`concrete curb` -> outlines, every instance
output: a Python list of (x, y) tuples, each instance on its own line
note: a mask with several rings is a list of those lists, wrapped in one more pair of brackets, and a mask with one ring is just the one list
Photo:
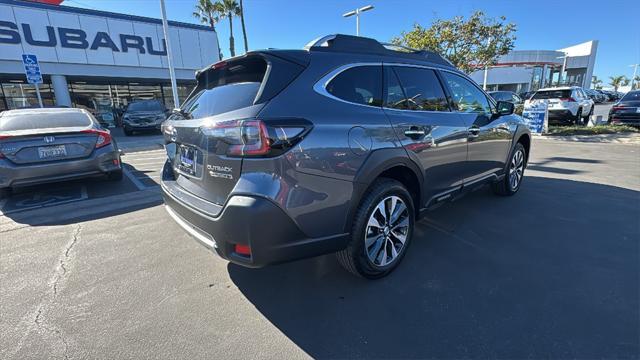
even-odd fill
[(636, 133), (628, 133), (626, 134), (610, 134), (588, 135), (550, 135), (534, 136), (533, 139), (538, 139), (552, 141), (581, 142), (584, 143), (603, 143), (626, 144), (640, 144), (640, 134)]

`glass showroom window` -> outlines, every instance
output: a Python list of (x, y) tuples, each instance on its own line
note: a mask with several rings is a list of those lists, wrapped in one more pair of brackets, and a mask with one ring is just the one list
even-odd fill
[(78, 81), (70, 84), (70, 88), (71, 96), (74, 107), (82, 108), (90, 112), (104, 125), (111, 127), (116, 125), (116, 115), (114, 109), (112, 98), (113, 89), (107, 84), (90, 84)]
[[(0, 106), (0, 109), (4, 107), (8, 109), (14, 109), (34, 107), (38, 107), (39, 105), (36, 92), (35, 85), (29, 84), (21, 80), (9, 80), (1, 84), (4, 101)], [(54, 97), (49, 84), (45, 83), (39, 85), (40, 92), (44, 106), (54, 106)]]

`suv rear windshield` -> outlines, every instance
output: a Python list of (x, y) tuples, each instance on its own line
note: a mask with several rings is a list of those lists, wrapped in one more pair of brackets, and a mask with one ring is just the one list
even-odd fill
[(139, 101), (131, 103), (127, 106), (127, 110), (125, 111), (160, 111), (164, 110), (164, 109), (162, 105), (159, 101), (155, 100), (152, 100), (148, 101)]
[(551, 99), (570, 98), (571, 96), (572, 90), (568, 89), (564, 90), (554, 90), (540, 91), (536, 92), (532, 99)]
[(193, 118), (202, 118), (236, 110), (253, 105), (265, 75), (267, 67), (266, 61), (261, 58), (248, 58), (228, 64), (223, 64), (221, 68), (209, 70), (199, 78), (199, 83), (195, 91), (182, 107), (183, 111), (187, 113)]

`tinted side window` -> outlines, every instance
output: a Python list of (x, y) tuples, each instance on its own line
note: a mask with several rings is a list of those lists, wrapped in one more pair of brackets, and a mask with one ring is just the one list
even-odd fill
[(339, 74), (325, 87), (327, 91), (338, 98), (346, 101), (366, 105), (377, 106), (381, 106), (382, 102), (382, 66), (358, 66), (346, 70)]
[[(407, 67), (393, 67), (393, 71), (397, 74), (398, 79), (404, 93), (405, 98), (401, 106), (388, 106), (391, 107), (425, 111), (449, 111), (449, 107), (444, 92), (434, 71), (430, 69)], [(388, 83), (388, 89), (387, 99), (393, 89), (393, 83)]]
[(489, 102), (484, 93), (469, 81), (462, 77), (448, 72), (443, 71), (442, 74), (452, 95), (452, 99), (458, 111), (472, 113), (491, 113), (491, 107)]

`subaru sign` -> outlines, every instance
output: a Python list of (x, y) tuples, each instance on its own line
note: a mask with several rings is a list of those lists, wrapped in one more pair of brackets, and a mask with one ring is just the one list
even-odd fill
[(36, 55), (28, 54), (22, 54), (22, 61), (24, 66), (27, 82), (31, 84), (42, 84), (43, 80), (38, 62)]

